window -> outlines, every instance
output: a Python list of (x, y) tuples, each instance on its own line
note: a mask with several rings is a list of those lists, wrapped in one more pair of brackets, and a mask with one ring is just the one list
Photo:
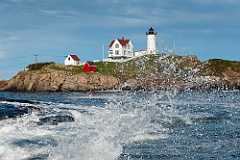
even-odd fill
[(115, 45), (115, 48), (119, 48), (119, 44), (117, 42)]
[(117, 49), (115, 52), (116, 55), (119, 55), (119, 51)]
[(68, 61), (70, 61), (70, 57), (68, 57)]

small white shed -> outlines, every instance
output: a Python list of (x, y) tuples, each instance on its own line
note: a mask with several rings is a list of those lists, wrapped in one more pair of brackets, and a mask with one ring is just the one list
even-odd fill
[(79, 66), (80, 64), (80, 60), (77, 55), (76, 55), (71, 54), (67, 56), (64, 62), (65, 65), (70, 65)]

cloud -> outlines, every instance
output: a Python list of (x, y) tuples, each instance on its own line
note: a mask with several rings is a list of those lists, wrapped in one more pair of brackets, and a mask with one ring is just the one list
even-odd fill
[(62, 18), (68, 18), (75, 17), (80, 13), (75, 12), (77, 11), (71, 10), (64, 11), (60, 10), (39, 10), (40, 13), (42, 13), (47, 16), (54, 16)]
[(7, 0), (10, 2), (17, 3), (22, 2), (22, 0)]
[(199, 4), (207, 4), (222, 5), (223, 3), (226, 4), (240, 4), (240, 1), (238, 0), (192, 0), (190, 1), (195, 2)]
[(58, 15), (59, 15), (60, 11), (56, 10), (40, 10), (40, 12), (42, 12), (44, 14), (52, 16), (55, 15), (53, 16)]
[(6, 54), (7, 55), (5, 51), (1, 51), (0, 49), (0, 59), (5, 58)]
[[(187, 35), (191, 33), (203, 35), (221, 34), (221, 32), (227, 31), (231, 28), (239, 28), (239, 9), (233, 8), (229, 9), (225, 6), (238, 6), (240, 1), (236, 0), (187, 0), (181, 1), (175, 0), (171, 1), (161, 0), (151, 0), (147, 1), (131, 0), (127, 2), (119, 0), (110, 1), (108, 0), (78, 1), (74, 2), (65, 0), (41, 0), (37, 1), (27, 0), (7, 0), (12, 3), (0, 3), (0, 6), (4, 4), (4, 11), (0, 16), (1, 21), (0, 28), (0, 37), (5, 45), (4, 51), (6, 47), (13, 49), (14, 47), (22, 49), (24, 45), (27, 46), (22, 52), (28, 51), (30, 46), (38, 49), (44, 48), (42, 50), (55, 46), (73, 43), (83, 44), (87, 40), (86, 44), (94, 41), (105, 39), (111, 36), (110, 40), (116, 35), (128, 34), (129, 39), (133, 34), (142, 34), (139, 30), (143, 30), (143, 35), (147, 28), (151, 26), (160, 34), (175, 36), (179, 34), (180, 36)], [(8, 31), (3, 36), (2, 31)], [(5, 51), (9, 52), (10, 49)], [(105, 32), (107, 29), (108, 33)]]
[(240, 1), (238, 0), (220, 0), (220, 2), (234, 4), (240, 4)]
[(16, 34), (20, 31), (14, 31), (16, 32), (12, 31), (8, 31), (0, 30), (0, 34), (1, 42), (2, 45), (7, 45), (5, 44), (11, 43), (15, 41), (18, 41), (19, 40), (19, 36)]
[[(183, 2), (178, 2), (174, 3), (167, 1), (157, 1), (153, 0), (145, 2), (141, 1), (135, 1), (133, 0), (128, 3), (124, 3), (119, 1), (106, 5), (108, 14), (103, 16), (105, 17), (103, 21), (105, 23), (107, 20), (107, 26), (111, 25), (112, 27), (121, 26), (141, 26), (149, 24), (162, 25), (170, 25), (174, 24), (175, 26), (179, 24), (187, 23), (192, 24), (214, 23), (223, 22), (222, 16), (223, 17), (229, 17), (232, 13), (220, 12), (225, 10), (219, 10), (213, 5), (216, 5), (216, 0), (215, 3), (203, 0), (205, 2), (199, 1), (195, 1), (195, 3), (191, 1), (187, 0)], [(198, 4), (212, 4), (203, 6)], [(101, 0), (102, 4), (104, 4), (105, 0)], [(227, 18), (228, 22), (231, 19)], [(231, 0), (235, 3), (236, 1)], [(98, 16), (102, 16), (101, 14)]]
[(6, 40), (13, 41), (14, 41), (18, 40), (18, 37), (16, 36), (10, 36), (6, 38)]

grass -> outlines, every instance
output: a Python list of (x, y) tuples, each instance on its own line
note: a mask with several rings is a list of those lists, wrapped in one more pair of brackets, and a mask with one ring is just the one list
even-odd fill
[(30, 71), (42, 71), (42, 73), (46, 73), (44, 71), (48, 68), (55, 70), (68, 72), (72, 74), (78, 74), (83, 73), (83, 66), (67, 66), (56, 64), (53, 62), (42, 62), (44, 63), (39, 63), (29, 64), (26, 68)]
[(110, 62), (96, 62), (95, 64), (97, 67), (97, 71), (102, 74), (111, 75), (119, 75), (120, 71), (120, 67), (121, 65), (120, 63)]
[(53, 62), (42, 62), (44, 63), (39, 63), (29, 64), (26, 68), (29, 70), (39, 70), (43, 68), (44, 66), (48, 66), (52, 64), (56, 64)]
[(219, 59), (211, 59), (203, 63), (204, 65), (203, 64), (204, 71), (210, 75), (219, 76), (223, 76), (223, 72), (225, 72), (227, 70), (232, 70), (236, 72), (240, 72), (240, 62), (235, 61), (231, 61)]
[[(189, 56), (183, 56), (171, 55), (161, 54), (157, 54), (155, 55), (148, 55), (136, 58), (127, 62), (122, 63), (104, 62), (100, 62), (96, 63), (98, 70), (99, 73), (113, 75), (119, 77), (124, 80), (125, 79), (137, 77), (146, 77), (152, 75), (162, 75), (167, 72), (169, 76), (170, 75), (174, 76), (177, 71), (181, 70), (183, 71), (182, 75), (187, 74), (187, 73), (190, 69), (195, 68), (199, 65), (200, 61), (195, 57)], [(176, 70), (174, 69), (177, 68)]]
[(61, 66), (53, 64), (52, 66), (51, 64), (49, 68), (60, 71), (63, 71), (68, 72), (74, 74), (78, 74), (83, 73), (83, 66)]
[[(200, 62), (196, 56), (189, 56), (169, 55), (162, 53), (163, 54), (152, 55), (148, 55), (136, 58), (127, 62), (120, 63), (112, 62), (96, 62), (97, 69), (98, 73), (108, 75), (112, 75), (119, 78), (123, 80), (130, 78), (139, 77), (146, 77), (150, 75), (160, 75), (160, 77), (171, 76), (176, 78), (181, 79), (187, 76), (202, 76), (200, 75), (207, 76), (223, 76), (223, 72), (227, 70), (232, 70), (236, 72), (240, 72), (240, 62), (223, 60), (219, 59), (212, 59), (204, 62)], [(30, 70), (40, 70), (45, 68), (48, 68), (56, 70), (63, 71), (73, 74), (78, 74), (83, 73), (83, 66), (67, 66), (56, 64), (53, 62), (47, 62), (43, 63), (31, 64), (26, 67)], [(200, 71), (195, 72), (197, 68)]]

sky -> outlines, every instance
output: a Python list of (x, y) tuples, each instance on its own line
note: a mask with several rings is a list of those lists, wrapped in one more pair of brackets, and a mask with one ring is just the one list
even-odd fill
[[(240, 61), (240, 0), (135, 0), (33, 0), (0, 0), (0, 79), (10, 79), (29, 64), (37, 62), (47, 62), (64, 63), (65, 56), (69, 54), (75, 54), (80, 58), (82, 62), (89, 60), (101, 60), (108, 57), (108, 47), (111, 41), (117, 38), (121, 38), (130, 39), (134, 47), (134, 51), (146, 49), (146, 33), (151, 26), (157, 33), (157, 48), (159, 53), (183, 55), (196, 55), (202, 61), (215, 58), (230, 60)], [(167, 51), (172, 49), (172, 52)]]

